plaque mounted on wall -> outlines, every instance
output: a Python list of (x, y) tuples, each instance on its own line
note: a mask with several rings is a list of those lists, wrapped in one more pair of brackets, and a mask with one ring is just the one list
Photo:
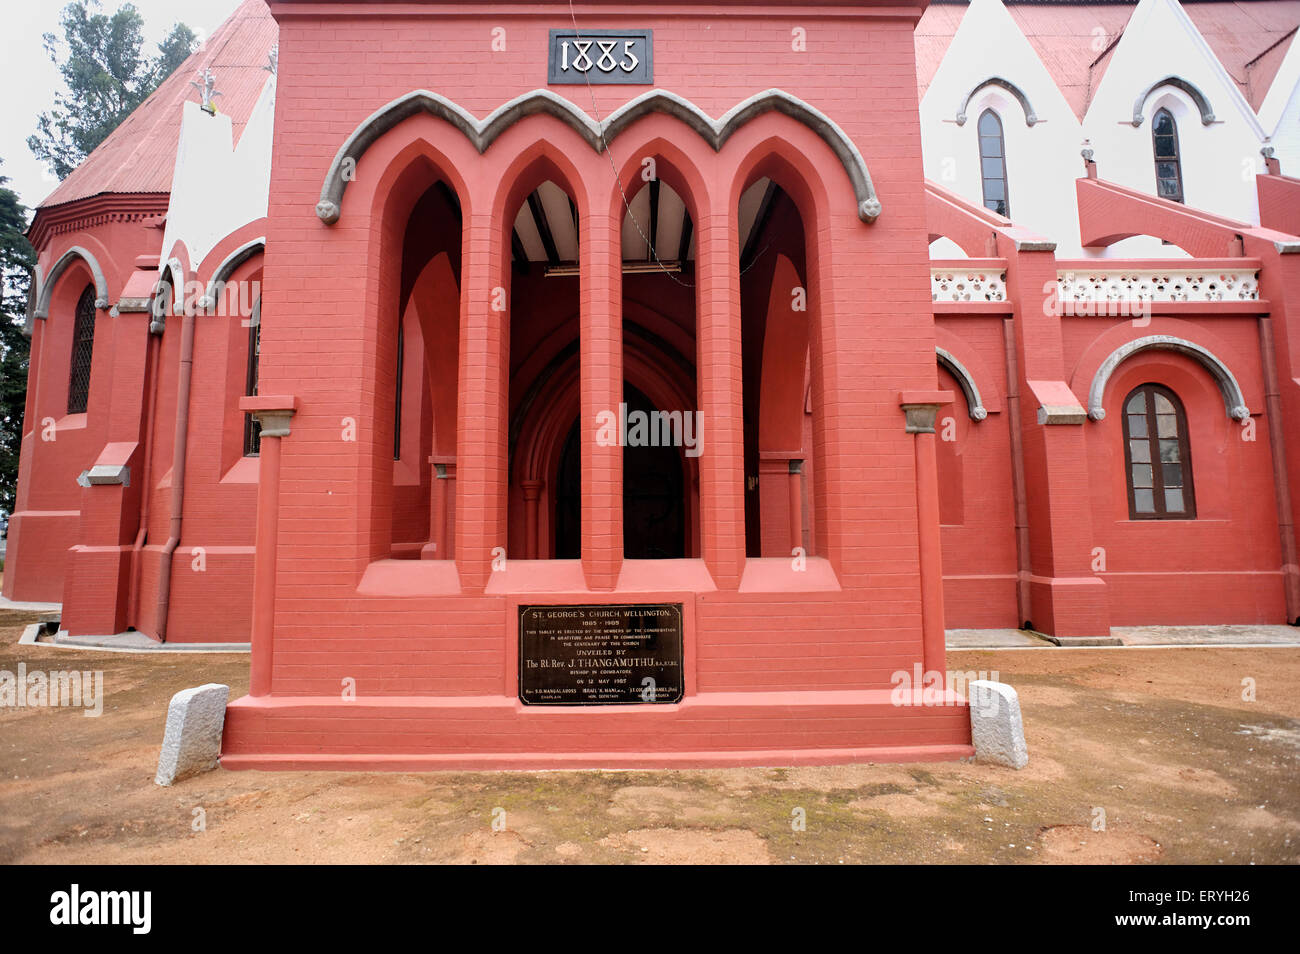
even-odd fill
[(649, 85), (653, 83), (653, 31), (648, 29), (628, 30), (554, 30), (550, 30), (548, 56), (548, 84), (618, 84)]
[(671, 704), (681, 701), (684, 693), (682, 604), (519, 605), (519, 697), (527, 705)]

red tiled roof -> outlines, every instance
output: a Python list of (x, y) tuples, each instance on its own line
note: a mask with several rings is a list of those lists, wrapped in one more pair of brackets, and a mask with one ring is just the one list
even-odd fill
[[(1137, 2), (1071, 2), (1067, 0), (1004, 0), (1006, 6), (1078, 118), (1082, 119), (1110, 61), (1116, 42), (1126, 27)], [(1185, 11), (1255, 110), (1259, 108), (1300, 23), (1300, 0), (1252, 0), (1248, 2), (1183, 2)], [(932, 3), (917, 25), (916, 36), (919, 93), (923, 97), (967, 9), (966, 3)]]
[(936, 4), (932, 3), (918, 22), (915, 31), (915, 44), (919, 98), (923, 98), (944, 56), (967, 9), (966, 4)]
[(1007, 9), (1028, 40), (1077, 117), (1082, 119), (1109, 63), (1117, 41), (1127, 26), (1137, 4), (1033, 5), (1009, 4)]
[(37, 207), (43, 209), (104, 193), (167, 193), (171, 187), (182, 116), (181, 104), (187, 100), (198, 101), (198, 92), (189, 84), (204, 67), (211, 69), (220, 95), (215, 101), (218, 110), (231, 118), (236, 143), (269, 76), (264, 68), (269, 50), (277, 42), (278, 28), (264, 0), (245, 0), (217, 30), (66, 178)]
[[(184, 101), (198, 98), (189, 82), (205, 67), (212, 69), (220, 93), (216, 107), (231, 118), (237, 142), (267, 79), (267, 53), (277, 40), (279, 29), (263, 0), (245, 0), (196, 52), (82, 162), (37, 208), (46, 208), (104, 193), (165, 193), (170, 191)], [(1123, 2), (1078, 2), (1074, 0), (1007, 0), (1006, 6), (1076, 115), (1082, 118), (1136, 4)], [(1300, 24), (1300, 0), (1252, 0), (1248, 2), (1186, 2), (1183, 7), (1252, 106), (1258, 110)], [(915, 28), (918, 91), (923, 97), (968, 7), (964, 2), (938, 2), (930, 5)]]
[(1184, 9), (1254, 109), (1259, 109), (1289, 45), (1285, 40), (1300, 24), (1300, 0), (1270, 0), (1270, 2), (1227, 2), (1187, 3)]

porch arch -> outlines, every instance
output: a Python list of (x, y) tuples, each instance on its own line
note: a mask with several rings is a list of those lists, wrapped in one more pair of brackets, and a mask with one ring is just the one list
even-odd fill
[[(511, 507), (520, 506), (519, 492), (524, 494), (525, 522), (528, 518), (527, 493), (534, 493), (536, 512), (531, 514), (539, 526), (523, 526), (525, 559), (549, 559), (555, 540), (554, 515), (558, 472), (569, 433), (581, 414), (579, 386), (580, 366), (578, 340), (573, 340), (559, 348), (539, 372), (512, 412), (509, 430)], [(689, 362), (673, 345), (634, 319), (625, 321), (626, 349), (622, 381), (643, 393), (658, 409), (694, 411)], [(698, 551), (698, 458), (683, 457), (687, 556)], [(535, 545), (536, 552), (529, 551), (528, 543)]]
[(481, 155), (501, 134), (527, 116), (548, 114), (572, 128), (595, 152), (602, 152), (621, 132), (642, 117), (656, 112), (674, 116), (696, 132), (717, 152), (736, 131), (761, 114), (776, 111), (795, 119), (821, 138), (840, 161), (854, 189), (858, 217), (869, 224), (875, 221), (882, 209), (865, 161), (854, 143), (834, 121), (814, 107), (783, 90), (771, 89), (749, 96), (715, 120), (690, 101), (662, 89), (651, 90), (622, 105), (600, 124), (567, 100), (546, 89), (537, 89), (505, 102), (481, 121), (451, 99), (427, 90), (414, 90), (389, 102), (360, 123), (340, 147), (325, 176), (315, 214), (328, 226), (339, 220), (344, 193), (363, 154), (391, 128), (411, 117), (425, 112), (442, 119), (458, 129)]
[[(465, 284), (460, 269), (466, 237), (465, 209), (468, 200), (452, 160), (428, 140), (428, 130), (414, 127), (381, 151), (382, 167), (366, 177), (371, 227), (364, 246), (366, 295), (361, 328), (363, 359), (360, 366), (365, 418), (358, 435), (360, 484), (355, 557), (361, 565), (392, 556), (396, 544), (411, 546), (426, 533), (422, 559), (453, 559), (457, 505), (438, 466), (430, 467), (427, 452), (455, 460), (460, 410), (456, 392), (459, 375), (459, 332), (465, 305)], [(418, 442), (397, 456), (398, 406), (419, 412), (419, 426), (411, 431), (409, 417), (403, 417), (400, 432)], [(424, 350), (423, 358), (401, 363), (409, 355), (402, 331), (413, 321)], [(399, 394), (398, 380), (403, 367), (424, 367), (423, 379), (404, 377)], [(415, 387), (427, 389), (418, 400), (405, 401)], [(419, 407), (427, 399), (430, 418)]]

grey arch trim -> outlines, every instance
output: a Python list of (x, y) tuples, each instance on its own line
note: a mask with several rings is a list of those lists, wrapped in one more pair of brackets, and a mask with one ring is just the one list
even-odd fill
[(79, 258), (86, 262), (92, 274), (96, 297), (95, 305), (96, 309), (106, 309), (110, 306), (106, 280), (102, 269), (92, 253), (80, 246), (72, 246), (54, 264), (41, 286), (33, 314), (35, 318), (47, 320), (54, 287), (63, 273), (72, 263), (74, 259)]
[(770, 89), (748, 97), (715, 121), (693, 103), (662, 89), (649, 90), (620, 107), (599, 124), (569, 101), (546, 89), (536, 89), (506, 102), (481, 121), (448, 98), (426, 90), (415, 90), (392, 101), (363, 121), (340, 147), (326, 175), (315, 212), (324, 223), (333, 224), (340, 218), (342, 198), (357, 163), (366, 150), (393, 126), (421, 112), (427, 112), (457, 127), (481, 155), (507, 128), (528, 116), (545, 112), (574, 129), (596, 152), (603, 152), (618, 134), (642, 116), (658, 112), (676, 117), (690, 127), (717, 151), (735, 131), (754, 118), (769, 111), (779, 112), (803, 123), (827, 143), (846, 170), (855, 193), (858, 217), (868, 223), (874, 222), (882, 210), (863, 157), (848, 135), (825, 114), (781, 89)]
[(154, 291), (154, 303), (151, 309), (152, 316), (149, 328), (150, 334), (163, 334), (169, 309), (159, 311), (157, 297), (165, 281), (172, 291), (171, 314), (180, 314), (184, 309), (184, 296), (185, 290), (184, 269), (179, 260), (173, 258), (162, 264)]
[(1193, 84), (1179, 77), (1170, 75), (1160, 80), (1146, 88), (1135, 100), (1132, 121), (1133, 127), (1140, 127), (1144, 120), (1143, 112), (1147, 100), (1155, 90), (1163, 86), (1171, 86), (1184, 92), (1192, 98), (1200, 113), (1203, 125), (1209, 125), (1215, 121), (1215, 116), (1207, 98), (1201, 90)]
[(1231, 419), (1241, 421), (1246, 419), (1250, 413), (1238, 381), (1222, 360), (1202, 346), (1188, 340), (1166, 335), (1151, 335), (1125, 343), (1108, 356), (1097, 370), (1090, 387), (1088, 417), (1095, 422), (1106, 418), (1103, 403), (1106, 386), (1110, 377), (1120, 364), (1138, 352), (1152, 349), (1173, 351), (1189, 356), (1203, 365), (1214, 378), (1223, 396), (1227, 413)]
[(950, 353), (942, 347), (936, 346), (936, 352), (938, 363), (946, 368), (957, 380), (963, 392), (968, 406), (971, 419), (978, 422), (986, 419), (989, 411), (983, 406), (982, 398), (972, 375), (967, 368)]
[(265, 251), (265, 237), (263, 236), (251, 240), (235, 249), (223, 260), (214, 273), (206, 288), (205, 294), (198, 306), (206, 310), (215, 307), (217, 297), (221, 291), (221, 287), (235, 270), (254, 256)]
[(25, 310), (25, 319), (23, 333), (29, 340), (34, 332), (35, 312), (37, 299), (41, 286), (41, 270), (39, 264), (28, 269), (29, 279), (29, 285)]
[(958, 109), (955, 118), (958, 125), (964, 125), (967, 120), (967, 109), (971, 101), (980, 90), (990, 85), (999, 87), (1012, 95), (1020, 104), (1024, 113), (1026, 125), (1030, 127), (1034, 126), (1039, 120), (1027, 96), (1019, 86), (1000, 76), (990, 76), (973, 87), (963, 100)]

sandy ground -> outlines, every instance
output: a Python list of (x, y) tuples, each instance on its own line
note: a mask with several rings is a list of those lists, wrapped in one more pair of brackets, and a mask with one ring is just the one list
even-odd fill
[[(387, 774), (212, 772), (164, 789), (152, 783), (167, 704), (174, 691), (211, 681), (228, 683), (236, 697), (247, 689), (247, 656), (143, 656), (16, 645), (22, 626), (36, 614), (0, 613), (0, 668), (103, 670), (106, 700), (99, 719), (70, 708), (0, 709), (0, 863), (259, 862), (651, 863), (658, 862), (784, 863), (935, 862), (1052, 863), (1295, 863), (1300, 860), (1300, 648), (969, 651), (949, 653), (950, 669), (996, 671), (1019, 690), (1032, 760), (1024, 771), (966, 763), (686, 771)], [(1254, 680), (1255, 701), (1242, 700), (1244, 679)]]

